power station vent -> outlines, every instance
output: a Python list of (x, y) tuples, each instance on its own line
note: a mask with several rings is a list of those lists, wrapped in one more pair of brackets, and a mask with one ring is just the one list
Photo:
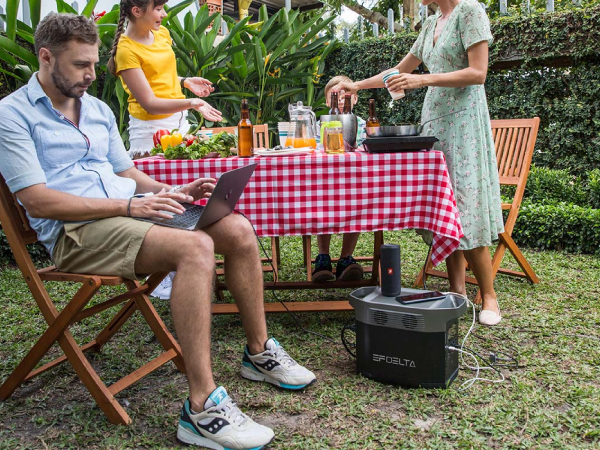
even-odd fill
[(420, 314), (413, 314), (385, 311), (386, 310), (369, 309), (367, 319), (369, 324), (380, 326), (384, 326), (392, 328), (398, 328), (417, 331), (423, 331), (425, 327), (424, 315)]

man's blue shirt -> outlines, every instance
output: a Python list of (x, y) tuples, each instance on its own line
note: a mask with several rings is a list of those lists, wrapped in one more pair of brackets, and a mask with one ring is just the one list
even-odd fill
[[(87, 94), (82, 97), (79, 124), (79, 128), (53, 107), (50, 99), (43, 90), (35, 72), (27, 85), (0, 101), (0, 171), (12, 193), (37, 184), (45, 184), (48, 188), (87, 198), (128, 198), (135, 194), (136, 184), (134, 180), (116, 175), (132, 167), (133, 163), (127, 154), (118, 130), (114, 115), (108, 105), (96, 98)], [(51, 219), (33, 218), (28, 215), (31, 226), (37, 233), (39, 239), (51, 253), (62, 229), (63, 222)]]

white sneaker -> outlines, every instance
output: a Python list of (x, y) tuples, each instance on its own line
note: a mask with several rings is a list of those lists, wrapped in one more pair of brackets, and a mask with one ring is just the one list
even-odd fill
[(270, 338), (265, 344), (265, 351), (256, 355), (250, 355), (246, 345), (242, 362), (241, 373), (242, 377), (255, 381), (265, 381), (280, 387), (293, 390), (301, 389), (313, 383), (316, 379), (315, 375), (310, 371), (296, 362), (283, 348), (276, 339)]
[(274, 434), (270, 428), (256, 423), (238, 409), (223, 387), (219, 387), (211, 393), (204, 406), (205, 410), (199, 413), (195, 413), (191, 411), (189, 399), (185, 401), (181, 414), (178, 428), (177, 439), (186, 444), (196, 445), (216, 450), (236, 449), (249, 450), (259, 450), (272, 441)]
[(150, 295), (161, 299), (166, 300), (170, 299), (172, 287), (172, 282), (176, 273), (177, 272), (170, 272), (168, 276), (166, 276)]

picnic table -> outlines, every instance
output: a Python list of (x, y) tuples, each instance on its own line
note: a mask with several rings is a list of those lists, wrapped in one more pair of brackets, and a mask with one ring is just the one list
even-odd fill
[[(158, 181), (173, 185), (186, 184), (200, 177), (218, 178), (223, 172), (254, 163), (258, 165), (236, 208), (250, 220), (260, 237), (350, 233), (415, 228), (433, 231), (432, 260), (436, 266), (456, 249), (463, 234), (443, 152), (434, 151), (370, 154), (360, 151), (335, 155), (328, 155), (318, 151), (307, 155), (288, 157), (260, 157), (242, 158), (236, 157), (194, 160), (167, 160), (160, 156), (135, 160), (136, 167)], [(377, 284), (379, 242), (375, 242), (372, 276), (361, 281), (315, 283), (309, 280), (265, 282), (266, 289), (320, 289), (332, 287), (355, 287)], [(290, 308), (301, 311), (351, 309), (347, 301), (287, 303)], [(214, 305), (213, 313), (229, 313), (238, 311), (234, 305)], [(267, 311), (286, 311), (282, 304), (266, 304)]]

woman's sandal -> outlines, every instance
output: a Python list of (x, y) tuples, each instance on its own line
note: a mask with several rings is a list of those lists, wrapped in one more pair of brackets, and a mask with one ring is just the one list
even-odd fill
[[(496, 325), (500, 322), (502, 318), (501, 314), (491, 310), (485, 310), (485, 309), (480, 312), (479, 317), (479, 323), (486, 326), (492, 326)], [(499, 304), (497, 300), (496, 301), (498, 304), (499, 309)]]

